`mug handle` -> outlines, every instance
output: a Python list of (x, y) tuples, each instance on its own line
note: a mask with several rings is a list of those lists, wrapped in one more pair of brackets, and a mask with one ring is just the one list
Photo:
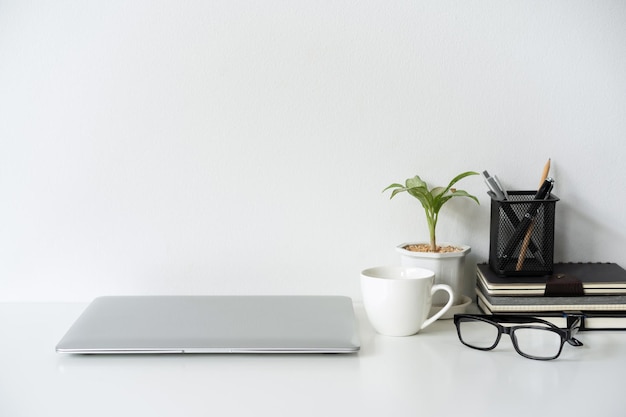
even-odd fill
[(434, 322), (444, 314), (453, 306), (454, 296), (452, 288), (446, 284), (435, 284), (431, 289), (431, 297), (436, 292), (441, 290), (446, 291), (449, 295), (448, 301), (444, 307), (439, 311), (425, 321), (422, 325), (420, 330), (425, 328)]

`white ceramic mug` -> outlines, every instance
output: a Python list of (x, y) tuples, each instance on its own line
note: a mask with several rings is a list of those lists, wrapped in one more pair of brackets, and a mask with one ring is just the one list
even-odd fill
[[(394, 266), (384, 266), (367, 269), (361, 272), (361, 284), (364, 306), (369, 320), (376, 331), (381, 334), (391, 336), (407, 336), (415, 334), (428, 326), (444, 314), (453, 305), (454, 297), (453, 291), (449, 285), (443, 284), (434, 284), (434, 272), (423, 268)], [(446, 291), (449, 296), (448, 301), (445, 306), (430, 318), (428, 316), (432, 303), (432, 295), (438, 291)]]

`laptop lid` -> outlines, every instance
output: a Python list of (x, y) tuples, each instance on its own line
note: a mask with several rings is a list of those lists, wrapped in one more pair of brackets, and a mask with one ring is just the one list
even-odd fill
[(107, 296), (94, 299), (56, 346), (56, 352), (94, 354), (131, 353), (220, 353), (239, 352), (262, 353), (266, 352), (285, 353), (342, 353), (359, 351), (360, 345), (351, 298), (340, 296)]

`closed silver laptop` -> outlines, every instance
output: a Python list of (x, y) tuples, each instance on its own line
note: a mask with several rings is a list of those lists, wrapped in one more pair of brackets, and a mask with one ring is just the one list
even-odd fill
[(95, 299), (71, 327), (55, 348), (57, 352), (90, 354), (177, 353), (343, 353), (359, 351), (360, 344), (351, 298), (340, 296), (108, 296)]

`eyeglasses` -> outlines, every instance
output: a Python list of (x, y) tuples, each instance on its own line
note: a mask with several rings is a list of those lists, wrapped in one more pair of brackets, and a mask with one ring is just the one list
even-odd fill
[(498, 344), (503, 333), (509, 335), (516, 351), (526, 358), (538, 360), (549, 360), (557, 358), (561, 352), (566, 341), (573, 346), (583, 346), (582, 342), (573, 337), (580, 329), (583, 317), (582, 315), (568, 315), (568, 329), (562, 329), (552, 323), (535, 317), (508, 315), (489, 315), (455, 314), (454, 321), (460, 341), (465, 345), (472, 348), (485, 351), (494, 349)]

